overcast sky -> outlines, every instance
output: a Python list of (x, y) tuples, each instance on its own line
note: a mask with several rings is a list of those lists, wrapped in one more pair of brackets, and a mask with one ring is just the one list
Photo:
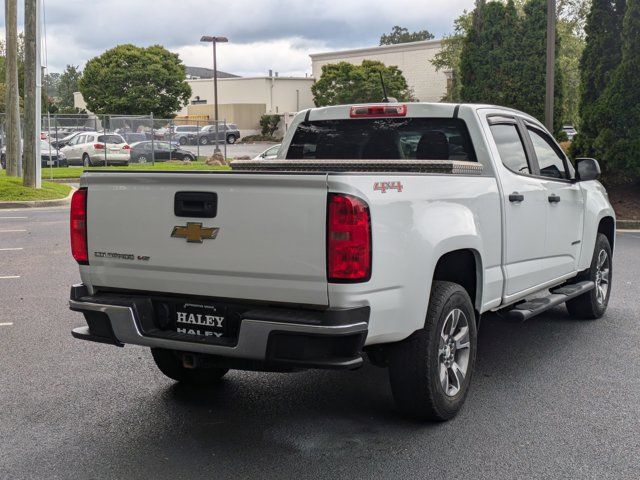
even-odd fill
[[(389, 32), (394, 25), (404, 26), (412, 30), (428, 29), (438, 38), (452, 31), (454, 19), (474, 4), (472, 0), (211, 0), (45, 0), (47, 56), (49, 71), (62, 71), (66, 64), (84, 65), (87, 60), (118, 44), (129, 43), (141, 46), (160, 44), (179, 54), (185, 65), (211, 67), (211, 45), (200, 44), (199, 39), (204, 34), (228, 36), (230, 42), (218, 48), (218, 70), (245, 76), (264, 75), (271, 69), (282, 74), (304, 75), (311, 72), (310, 53), (377, 45), (381, 34)], [(20, 6), (18, 23), (22, 25), (24, 1), (18, 0)], [(4, 26), (4, 10), (0, 14)]]

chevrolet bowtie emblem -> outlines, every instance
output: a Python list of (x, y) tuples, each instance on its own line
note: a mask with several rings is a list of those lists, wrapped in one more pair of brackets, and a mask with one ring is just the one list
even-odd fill
[(187, 222), (186, 226), (175, 226), (171, 234), (171, 237), (180, 238), (186, 238), (187, 242), (192, 243), (202, 243), (203, 239), (215, 239), (220, 229), (212, 227), (203, 227), (201, 223)]

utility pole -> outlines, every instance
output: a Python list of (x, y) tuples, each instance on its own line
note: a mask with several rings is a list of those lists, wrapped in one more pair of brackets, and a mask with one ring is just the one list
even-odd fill
[(24, 101), (25, 124), (24, 141), (24, 177), (23, 184), (28, 187), (41, 188), (41, 163), (40, 140), (41, 114), (41, 86), (40, 45), (39, 10), (40, 0), (25, 0), (25, 48)]
[(21, 145), (18, 73), (17, 16), (17, 0), (5, 0), (6, 44), (6, 112), (5, 121), (6, 143), (6, 172), (8, 176), (21, 176), (22, 172), (18, 167), (21, 156)]
[(555, 55), (556, 31), (556, 0), (547, 0), (547, 24), (546, 57), (546, 84), (545, 107), (545, 125), (550, 133), (554, 133), (554, 128), (553, 120), (554, 118), (554, 107)]

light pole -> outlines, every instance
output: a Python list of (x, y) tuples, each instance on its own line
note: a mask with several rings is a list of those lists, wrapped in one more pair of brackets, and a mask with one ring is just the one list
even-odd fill
[(555, 66), (555, 45), (556, 11), (556, 0), (547, 0), (547, 28), (546, 51), (546, 83), (545, 106), (545, 125), (550, 133), (554, 134), (554, 127), (553, 123), (554, 115), (554, 88), (555, 74), (554, 70)]
[(216, 141), (216, 145), (214, 153), (220, 153), (218, 142), (219, 142), (218, 108), (217, 85), (217, 67), (216, 44), (228, 42), (228, 38), (221, 36), (202, 36), (200, 40), (202, 42), (211, 42), (213, 47), (213, 59), (214, 81), (214, 112)]

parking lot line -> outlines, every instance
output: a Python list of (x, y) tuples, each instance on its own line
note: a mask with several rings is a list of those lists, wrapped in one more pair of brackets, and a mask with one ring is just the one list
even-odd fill
[(26, 232), (26, 229), (13, 229), (11, 230), (0, 230), (0, 233), (13, 233), (22, 232)]
[(23, 250), (23, 247), (13, 247), (9, 248), (0, 248), (0, 251), (18, 251)]
[(24, 216), (17, 216), (13, 217), (5, 216), (1, 216), (0, 219), (28, 219), (28, 217)]
[(0, 323), (0, 326), (12, 326), (13, 324), (13, 322), (3, 322), (5, 323)]
[(0, 280), (3, 279), (15, 279), (20, 278), (20, 276), (14, 275), (11, 275), (7, 276), (0, 276)]

